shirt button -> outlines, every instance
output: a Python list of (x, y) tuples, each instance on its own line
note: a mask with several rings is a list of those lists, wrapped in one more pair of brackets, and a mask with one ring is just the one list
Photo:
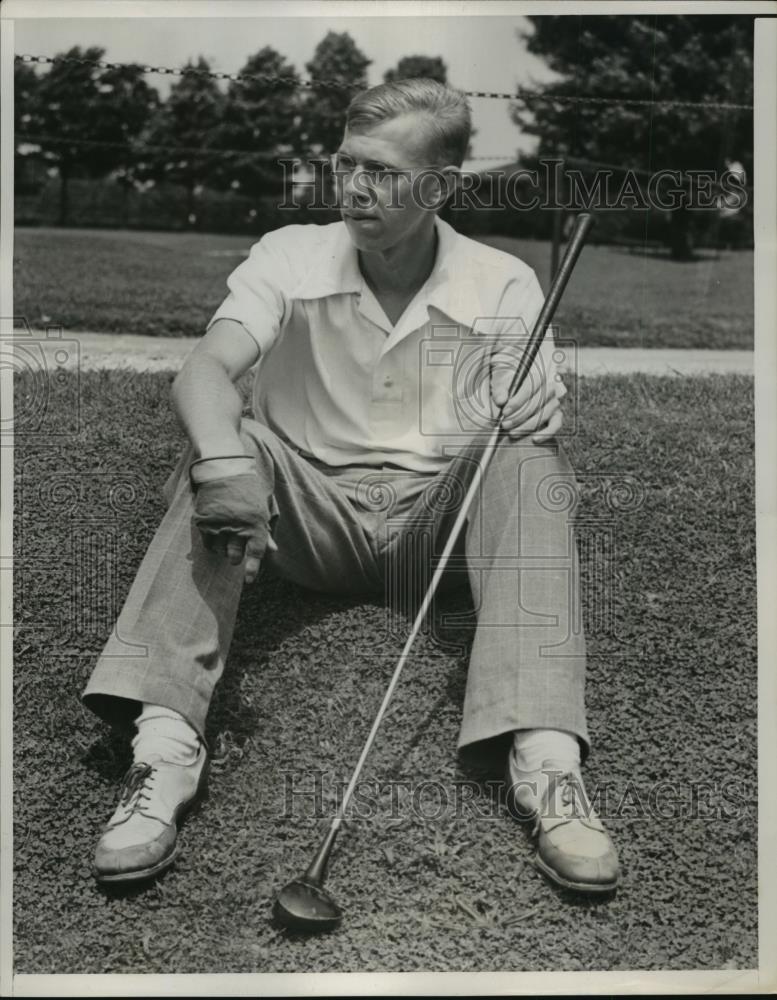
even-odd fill
[(384, 386), (389, 387), (393, 386), (393, 381), (390, 377), (386, 376), (384, 380)]

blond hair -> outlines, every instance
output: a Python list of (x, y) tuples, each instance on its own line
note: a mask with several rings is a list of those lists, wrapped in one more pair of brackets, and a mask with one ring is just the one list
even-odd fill
[(346, 129), (358, 131), (408, 113), (423, 113), (428, 121), (429, 150), (438, 161), (437, 166), (461, 165), (468, 148), (471, 132), (471, 112), (466, 99), (462, 93), (435, 80), (426, 78), (410, 78), (377, 85), (357, 95), (351, 102), (346, 111)]

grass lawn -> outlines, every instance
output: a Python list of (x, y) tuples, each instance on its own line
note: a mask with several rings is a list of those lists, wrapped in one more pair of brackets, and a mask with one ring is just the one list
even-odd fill
[[(211, 707), (208, 736), (214, 755), (210, 800), (182, 832), (183, 852), (172, 871), (150, 888), (113, 893), (100, 890), (89, 875), (91, 852), (129, 759), (127, 745), (81, 707), (80, 694), (163, 511), (160, 489), (183, 441), (168, 404), (167, 376), (95, 371), (80, 376), (80, 430), (60, 445), (17, 441), (15, 544), (15, 970), (20, 973), (155, 973), (307, 971), (739, 969), (757, 965), (756, 640), (752, 380), (735, 376), (682, 379), (606, 377), (578, 381), (580, 424), (565, 444), (581, 481), (580, 535), (589, 649), (588, 707), (593, 749), (585, 774), (622, 856), (623, 881), (616, 898), (591, 903), (555, 892), (532, 866), (530, 838), (506, 813), (484, 774), (462, 770), (455, 753), (471, 629), (463, 623), (420, 637), (363, 778), (375, 811), (351, 821), (339, 838), (327, 886), (347, 910), (343, 927), (326, 938), (294, 939), (269, 923), (272, 892), (306, 867), (325, 820), (316, 819), (316, 780), (322, 775), (321, 812), (329, 813), (337, 782), (350, 774), (406, 634), (389, 632), (380, 603), (328, 598), (277, 582), (245, 590), (226, 674)], [(58, 395), (58, 425), (72, 428), (77, 386)], [(23, 408), (31, 383), (18, 378), (16, 407)], [(618, 485), (636, 483), (636, 502), (629, 502)], [(460, 597), (445, 607), (464, 611)]]
[[(99, 230), (16, 229), (14, 256), (14, 310), (35, 328), (61, 324), (65, 329), (164, 335), (199, 335), (226, 293), (225, 279), (251, 245), (250, 237)], [(706, 252), (692, 263), (676, 263), (664, 257), (634, 255), (615, 247), (591, 246), (583, 253), (557, 317), (560, 335), (579, 339), (580, 344), (606, 346), (741, 349), (753, 348), (753, 252)], [(536, 270), (546, 290), (551, 246), (546, 242), (494, 237), (483, 241), (524, 259)]]

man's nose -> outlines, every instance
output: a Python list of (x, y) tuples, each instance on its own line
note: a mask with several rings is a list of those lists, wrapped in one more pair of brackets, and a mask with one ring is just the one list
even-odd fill
[(343, 184), (343, 198), (345, 203), (362, 207), (366, 207), (375, 203), (375, 194), (367, 181), (367, 175), (362, 167), (356, 166), (353, 171), (348, 172), (345, 176)]

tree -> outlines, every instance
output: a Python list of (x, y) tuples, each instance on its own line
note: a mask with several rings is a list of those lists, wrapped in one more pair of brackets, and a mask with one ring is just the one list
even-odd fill
[(137, 142), (159, 106), (159, 99), (156, 91), (148, 86), (143, 75), (142, 67), (138, 65), (118, 65), (100, 72), (99, 90), (103, 100), (97, 103), (89, 125), (99, 134), (115, 144), (111, 147), (96, 148), (92, 163), (93, 172), (102, 177), (110, 171), (121, 186), (123, 194), (123, 209), (125, 225), (128, 217), (128, 196), (134, 180), (137, 164), (141, 155)]
[(219, 152), (222, 125), (226, 101), (214, 78), (206, 75), (210, 69), (208, 62), (200, 56), (196, 64), (187, 62), (182, 75), (171, 88), (167, 100), (160, 106), (149, 127), (145, 140), (149, 149), (140, 173), (156, 180), (171, 181), (184, 186), (187, 196), (187, 216), (192, 224), (196, 222), (196, 189), (206, 184), (222, 167), (222, 158)]
[(29, 133), (35, 131), (35, 118), (37, 113), (38, 77), (32, 66), (21, 61), (16, 61), (14, 67), (14, 127), (16, 133)]
[(265, 47), (249, 58), (240, 75), (272, 78), (267, 80), (232, 81), (229, 86), (217, 143), (226, 151), (236, 150), (245, 152), (225, 152), (219, 174), (222, 181), (228, 185), (238, 183), (242, 191), (255, 195), (281, 189), (283, 175), (274, 158), (300, 152), (301, 104), (298, 72), (272, 47)]
[(15, 163), (15, 189), (19, 194), (28, 188), (33, 190), (34, 184), (30, 175), (30, 168), (39, 157), (39, 146), (32, 140), (40, 130), (38, 116), (38, 76), (30, 64), (19, 61), (14, 64), (14, 113)]
[(447, 84), (447, 68), (441, 57), (434, 57), (419, 55), (402, 57), (395, 69), (389, 69), (384, 75), (384, 81), (391, 82), (397, 80), (413, 78), (427, 78), (435, 80), (443, 84)]
[[(747, 16), (690, 15), (646, 16), (542, 16), (530, 18), (534, 31), (526, 37), (529, 51), (544, 58), (561, 79), (545, 85), (537, 98), (524, 96), (511, 109), (513, 120), (528, 132), (539, 136), (539, 156), (562, 154), (649, 171), (724, 170), (726, 159), (736, 159), (752, 170), (753, 132), (752, 113), (716, 109), (619, 105), (616, 98), (752, 104), (753, 54), (753, 20)], [(691, 256), (690, 214), (685, 208), (671, 211), (672, 254), (677, 260)], [(604, 97), (616, 103), (600, 105), (577, 101), (553, 103), (548, 95)]]
[(25, 125), (26, 130), (33, 126), (34, 141), (44, 162), (57, 168), (60, 180), (59, 225), (67, 225), (69, 205), (69, 180), (76, 175), (99, 177), (131, 163), (135, 154), (134, 143), (157, 104), (157, 92), (146, 84), (141, 65), (129, 65), (113, 69), (103, 69), (95, 64), (104, 56), (104, 49), (92, 47), (83, 51), (77, 46), (58, 56), (63, 61), (53, 63), (49, 71), (32, 84), (29, 77), (22, 76), (23, 83), (32, 88), (30, 119)]
[[(358, 48), (349, 34), (329, 32), (317, 47), (312, 60), (305, 65), (312, 81), (322, 81), (320, 85), (314, 85), (309, 92), (304, 108), (304, 134), (309, 150), (316, 154), (327, 154), (336, 150), (342, 139), (346, 109), (355, 93), (367, 87), (366, 69), (371, 62)], [(340, 86), (330, 86), (326, 81), (333, 81)]]

